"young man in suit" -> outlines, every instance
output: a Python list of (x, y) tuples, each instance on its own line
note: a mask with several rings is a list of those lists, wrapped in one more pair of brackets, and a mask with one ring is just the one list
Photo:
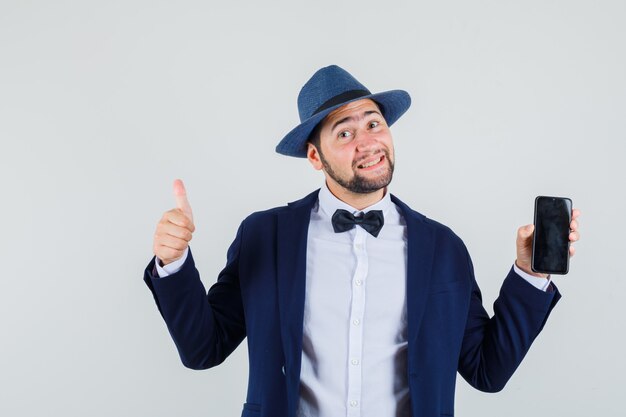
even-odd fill
[[(247, 336), (250, 366), (247, 399), (241, 415), (270, 417), (399, 416), (431, 417), (453, 415), (455, 381), (457, 370), (475, 388), (493, 393), (502, 389), (543, 327), (560, 294), (548, 276), (530, 271), (532, 224), (517, 229), (517, 259), (505, 278), (491, 318), (485, 312), (469, 255), (461, 239), (447, 227), (416, 212), (387, 191), (394, 171), (394, 146), (389, 128), (410, 106), (409, 94), (400, 90), (372, 94), (350, 74), (335, 65), (318, 70), (303, 87), (298, 98), (301, 123), (283, 138), (275, 150), (288, 156), (306, 157), (315, 169), (323, 171), (326, 181), (322, 188), (291, 204), (252, 214), (242, 222), (228, 251), (227, 264), (207, 294), (202, 284), (188, 244), (194, 231), (193, 215), (181, 180), (175, 181), (176, 208), (166, 212), (157, 227), (153, 247), (155, 255), (145, 270), (144, 280), (152, 292), (185, 366), (202, 370), (220, 364)], [(578, 210), (573, 211), (570, 242), (578, 240)]]

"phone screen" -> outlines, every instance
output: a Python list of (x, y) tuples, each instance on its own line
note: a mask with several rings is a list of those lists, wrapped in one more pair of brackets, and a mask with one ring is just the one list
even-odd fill
[(535, 226), (533, 240), (532, 263), (531, 267), (533, 271), (552, 274), (567, 274), (569, 263), (569, 238), (572, 206), (572, 202), (570, 198), (538, 196), (535, 201), (535, 217), (534, 222)]

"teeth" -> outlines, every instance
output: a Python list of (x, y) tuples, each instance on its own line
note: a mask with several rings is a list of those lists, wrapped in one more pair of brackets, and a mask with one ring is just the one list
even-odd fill
[(383, 157), (381, 157), (376, 160), (370, 162), (366, 164), (361, 165), (362, 168), (366, 168), (374, 165), (380, 162), (382, 158)]

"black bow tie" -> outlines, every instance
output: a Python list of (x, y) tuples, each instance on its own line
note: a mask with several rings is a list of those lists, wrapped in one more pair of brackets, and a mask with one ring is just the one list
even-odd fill
[(341, 209), (337, 209), (332, 217), (333, 230), (337, 233), (344, 232), (350, 230), (358, 224), (375, 237), (377, 237), (384, 223), (383, 211), (379, 210), (373, 210), (355, 217), (353, 214), (346, 210)]

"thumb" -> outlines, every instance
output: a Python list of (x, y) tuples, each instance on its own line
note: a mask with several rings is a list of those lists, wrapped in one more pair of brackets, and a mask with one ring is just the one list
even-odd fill
[(174, 194), (176, 201), (176, 207), (182, 210), (182, 211), (193, 223), (193, 216), (191, 207), (189, 203), (184, 185), (182, 180), (176, 179), (173, 184)]
[(534, 226), (533, 224), (529, 224), (524, 226), (519, 229), (519, 237), (523, 239), (525, 239), (529, 238), (532, 234), (534, 230)]

